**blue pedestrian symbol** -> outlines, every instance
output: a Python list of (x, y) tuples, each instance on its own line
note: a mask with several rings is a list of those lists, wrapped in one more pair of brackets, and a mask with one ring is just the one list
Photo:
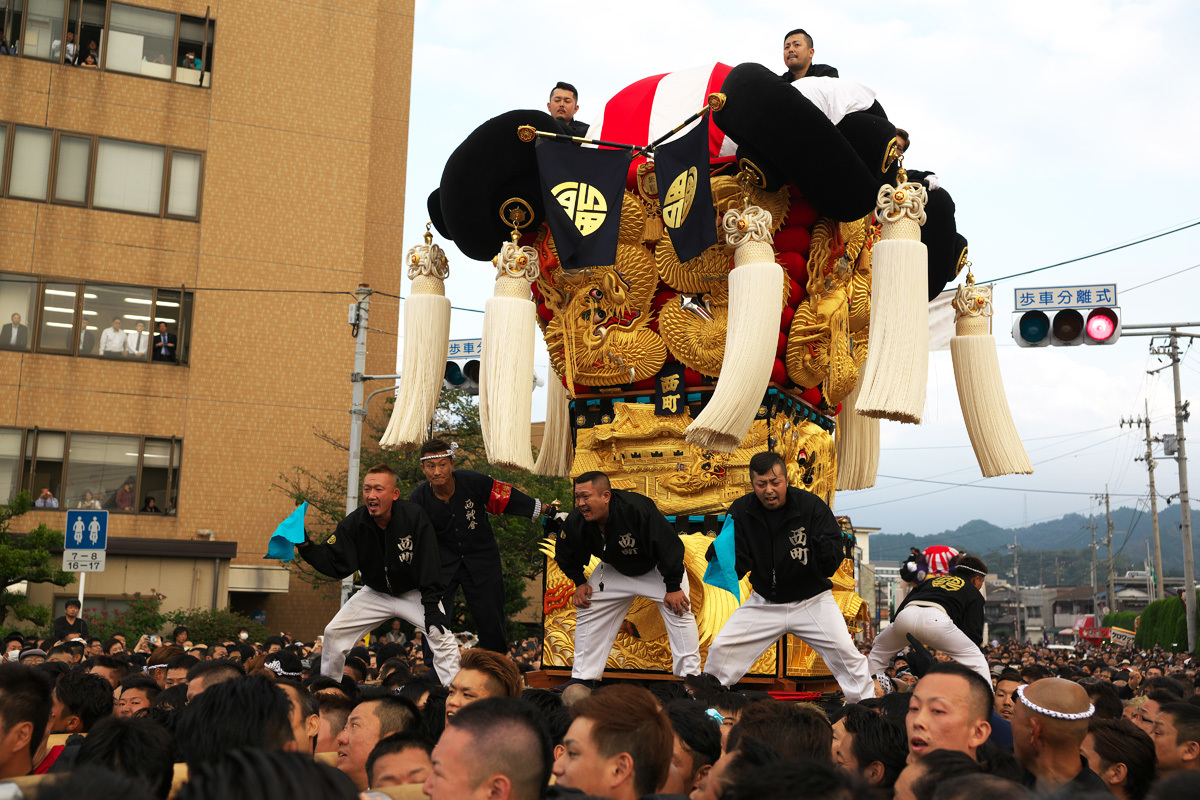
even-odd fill
[(66, 547), (73, 549), (105, 550), (107, 542), (108, 511), (78, 510), (71, 510), (67, 512), (66, 536)]

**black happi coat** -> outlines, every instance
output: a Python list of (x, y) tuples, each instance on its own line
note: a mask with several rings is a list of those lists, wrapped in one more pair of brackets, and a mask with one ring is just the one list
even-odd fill
[(649, 498), (634, 492), (612, 489), (608, 517), (603, 533), (596, 523), (587, 521), (578, 509), (572, 511), (565, 521), (557, 543), (555, 559), (564, 573), (578, 586), (586, 582), (583, 570), (594, 554), (625, 576), (640, 576), (657, 567), (662, 576), (668, 593), (680, 591), (684, 572), (684, 543)]
[(955, 625), (977, 646), (981, 645), (983, 634), (985, 601), (981, 594), (970, 581), (956, 575), (941, 575), (928, 578), (909, 592), (897, 610), (897, 614), (911, 603), (917, 601), (935, 603), (943, 609)]

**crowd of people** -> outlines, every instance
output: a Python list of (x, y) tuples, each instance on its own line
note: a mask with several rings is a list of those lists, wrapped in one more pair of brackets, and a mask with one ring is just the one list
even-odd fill
[[(9, 633), (0, 670), (0, 781), (13, 780), (36, 797), (141, 798), (352, 798), (374, 791), (393, 797), (627, 798), (689, 796), (694, 800), (798, 797), (835, 800), (940, 800), (1107, 797), (1129, 800), (1190, 800), (1200, 795), (1200, 699), (1195, 659), (1185, 654), (1096, 646), (1064, 651), (1011, 642), (983, 649), (992, 680), (919, 642), (899, 652), (885, 667), (891, 690), (852, 704), (836, 693), (798, 702), (793, 695), (723, 687), (714, 676), (701, 674), (682, 679), (531, 688), (524, 678), (537, 664), (538, 639), (519, 640), (506, 655), (474, 646), (474, 636), (458, 634), (459, 667), (446, 686), (423, 661), (421, 633), (358, 641), (346, 656), (340, 680), (319, 674), (323, 642), (301, 642), (282, 636), (251, 642), (245, 630), (204, 643), (190, 641), (186, 627), (136, 640), (88, 636), (77, 622), (63, 625), (65, 638), (40, 641)], [(256, 794), (242, 785), (252, 775)]]

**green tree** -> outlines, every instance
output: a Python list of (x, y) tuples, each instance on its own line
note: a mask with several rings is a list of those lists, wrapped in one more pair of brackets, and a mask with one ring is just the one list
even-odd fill
[[(486, 460), (476, 399), (460, 391), (443, 390), (434, 422), (434, 432), (437, 437), (457, 442), (460, 447), (456, 460), (456, 467), (482, 471), (546, 502), (558, 499), (569, 509), (572, 495), (570, 481), (490, 466)], [(537, 546), (543, 535), (541, 524), (508, 516), (492, 516), (491, 523), (499, 543), (505, 586), (505, 612), (511, 626), (513, 617), (525, 609), (529, 602), (524, 596), (525, 584), (543, 571), (543, 557)], [(297, 466), (290, 475), (281, 475), (276, 488), (286, 492), (297, 504), (307, 501), (310, 505), (306, 522), (309, 538), (323, 542), (345, 515), (346, 475), (345, 471), (318, 474)], [(383, 430), (376, 428), (373, 436), (365, 436), (361, 454), (361, 478), (372, 465), (385, 462), (396, 471), (404, 499), (424, 479), (417, 454), (383, 450), (377, 444)], [(299, 558), (290, 567), (329, 597), (338, 595), (340, 583), (316, 572)], [(456, 629), (474, 629), (460, 591), (452, 613), (452, 623)], [(340, 452), (348, 453), (347, 445), (333, 437), (318, 431), (318, 436)]]
[(0, 504), (0, 623), (15, 621), (30, 622), (40, 628), (45, 628), (52, 620), (52, 608), (31, 603), (26, 597), (8, 590), (12, 585), (24, 581), (30, 583), (49, 583), (65, 587), (74, 580), (73, 574), (61, 570), (56, 564), (51, 552), (55, 549), (61, 550), (64, 542), (63, 532), (42, 524), (26, 534), (17, 537), (9, 531), (12, 520), (28, 511), (32, 506), (28, 493), (21, 492), (7, 504)]

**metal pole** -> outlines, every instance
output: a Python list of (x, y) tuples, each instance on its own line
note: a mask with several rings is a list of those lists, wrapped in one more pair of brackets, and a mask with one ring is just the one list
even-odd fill
[(1094, 514), (1089, 513), (1090, 526), (1091, 530), (1091, 583), (1093, 606), (1093, 616), (1099, 616), (1099, 609), (1097, 597), (1096, 566), (1096, 546), (1095, 532), (1096, 528), (1094, 518)]
[(1149, 476), (1149, 486), (1154, 552), (1154, 561), (1155, 577), (1154, 582), (1156, 599), (1165, 599), (1164, 579), (1159, 522), (1157, 508), (1157, 499), (1154, 470), (1156, 465), (1152, 451), (1152, 441), (1147, 399), (1145, 407), (1145, 416), (1144, 420), (1146, 444), (1146, 459)]
[(80, 606), (80, 616), (82, 619), (82, 607), (84, 596), (84, 592), (86, 576), (86, 572), (79, 572), (79, 587), (78, 598)]
[[(352, 388), (351, 426), (350, 430), (346, 504), (346, 514), (352, 513), (359, 506), (359, 490), (362, 426), (366, 413), (364, 409), (364, 390), (363, 383), (366, 364), (366, 342), (368, 327), (370, 297), (373, 292), (366, 284), (360, 284), (356, 291), (357, 303), (351, 309), (351, 323), (356, 329), (354, 370), (351, 376)], [(341, 592), (341, 605), (345, 604), (353, 590), (353, 575), (343, 578)]]
[(1195, 652), (1197, 640), (1195, 580), (1191, 524), (1191, 514), (1188, 487), (1184, 423), (1186, 413), (1182, 402), (1179, 363), (1180, 359), (1176, 329), (1171, 327), (1170, 350), (1174, 388), (1175, 413), (1177, 444), (1177, 459), (1179, 482), (1179, 496), (1181, 508), (1181, 522), (1184, 563), (1184, 595), (1189, 653)]
[[(1104, 496), (1106, 511), (1106, 521), (1108, 557), (1108, 572), (1107, 605), (1109, 614), (1118, 610), (1115, 596), (1113, 544), (1113, 527), (1110, 509), (1110, 497), (1106, 486), (1106, 492)], [(1097, 619), (1097, 627), (1101, 627), (1101, 621)]]

